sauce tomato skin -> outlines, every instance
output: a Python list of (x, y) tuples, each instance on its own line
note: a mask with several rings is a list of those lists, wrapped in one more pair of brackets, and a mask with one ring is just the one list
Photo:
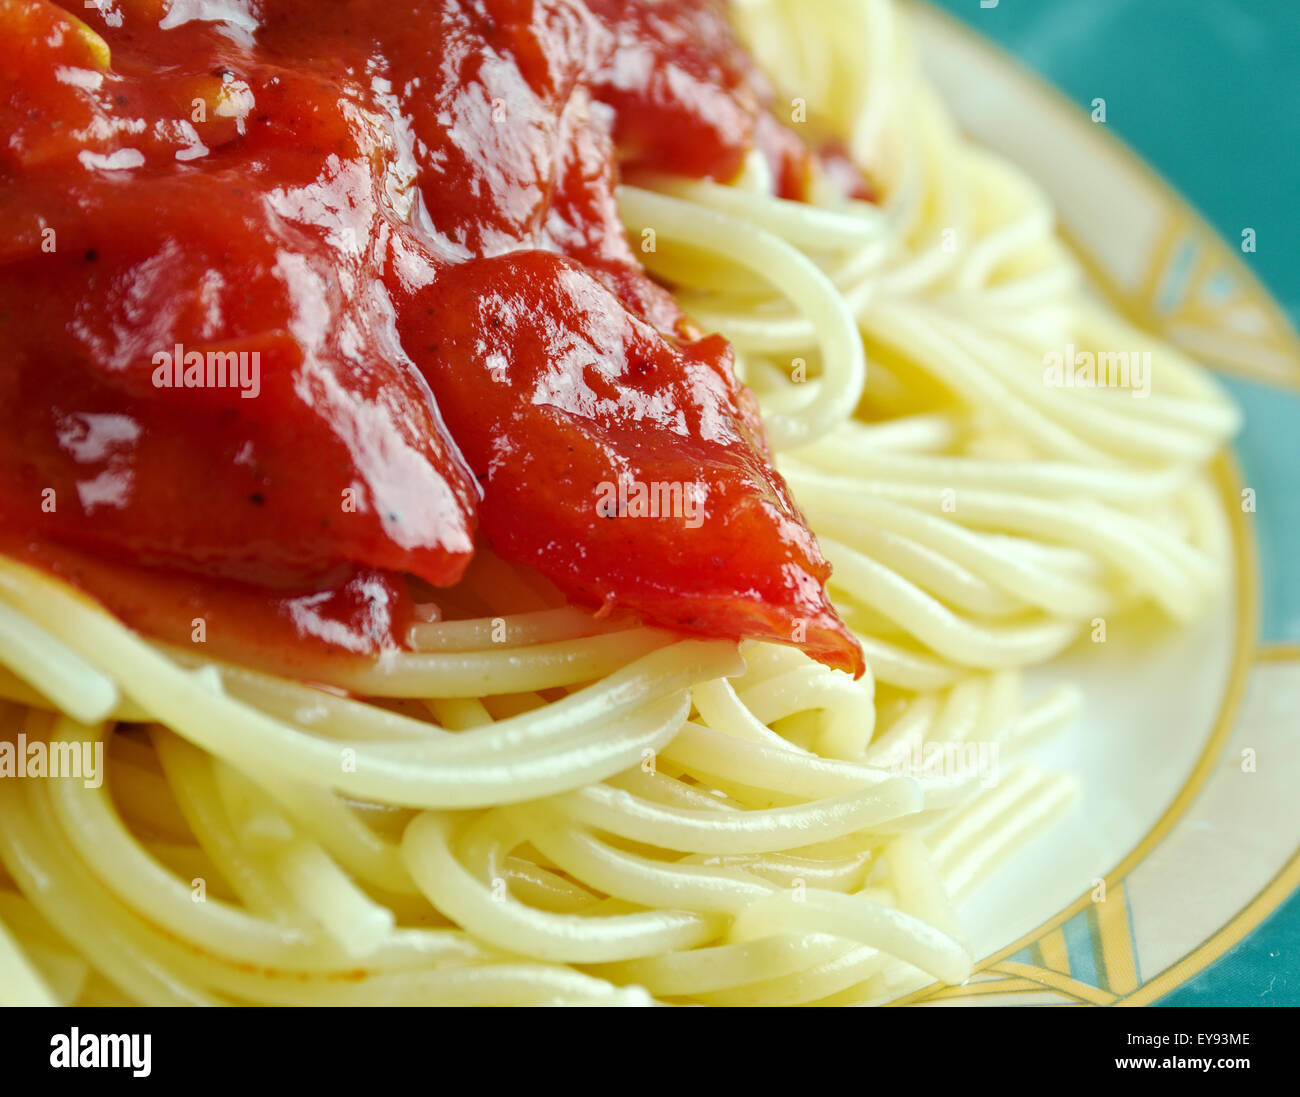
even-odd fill
[[(280, 589), (327, 583), (356, 565), (411, 572), (440, 585), (456, 581), (473, 551), (476, 486), (440, 420), (432, 394), (399, 345), (393, 304), (381, 275), (389, 237), (402, 225), (389, 175), (397, 156), (390, 134), (358, 96), (340, 98), (338, 82), (249, 55), (236, 66), (250, 101), (245, 133), (193, 159), (177, 159), (204, 131), (172, 123), (176, 98), (204, 84), (215, 99), (236, 70), (228, 43), (215, 34), (178, 36), (192, 50), (151, 84), (168, 33), (154, 30), (147, 39), (114, 40), (117, 71), (70, 77), (57, 62), (80, 41), (63, 34), (39, 63), (20, 70), (5, 89), (12, 133), (0, 220), (17, 227), (0, 273), (0, 516), (10, 525), (37, 517), (43, 535), (145, 564)], [(243, 387), (159, 387), (157, 356), (178, 353), (256, 355), (257, 373)], [(33, 105), (57, 102), (56, 128)], [(53, 251), (41, 247), (45, 228), (52, 230)]]
[(753, 398), (735, 379), (730, 348), (718, 335), (680, 343), (628, 313), (603, 285), (571, 261), (538, 250), (463, 263), (425, 291), (426, 306), (405, 311), (406, 345), (429, 348), (422, 363), (452, 431), (485, 488), (480, 511), (483, 531), (500, 555), (540, 570), (577, 602), (633, 609), (658, 624), (711, 635), (765, 637), (799, 643), (819, 659), (841, 669), (861, 671), (856, 643), (832, 610), (822, 587), (830, 571), (783, 481), (771, 467)]
[[(232, 2), (224, 23), (192, 17), (164, 0), (125, 0), (110, 14), (42, 0), (0, 0), (0, 24), (24, 37), (0, 80), (0, 338), (0, 543), (70, 575), (133, 623), (155, 634), (177, 632), (145, 593), (150, 575), (167, 606), (263, 603), (288, 638), (360, 654), (398, 643), (406, 611), (401, 573), (444, 587), (458, 581), (481, 534), (505, 558), (542, 569), (577, 601), (626, 607), (659, 624), (715, 635), (799, 642), (823, 661), (860, 672), (861, 653), (823, 595), (828, 568), (767, 454), (756, 412), (721, 338), (701, 338), (639, 265), (618, 221), (613, 189), (624, 167), (729, 179), (753, 148), (769, 159), (780, 193), (800, 198), (815, 159), (769, 115), (770, 92), (707, 0), (373, 0)], [(601, 483), (694, 484), (703, 512), (638, 519), (596, 513)], [(160, 385), (159, 354), (255, 355), (258, 389)]]

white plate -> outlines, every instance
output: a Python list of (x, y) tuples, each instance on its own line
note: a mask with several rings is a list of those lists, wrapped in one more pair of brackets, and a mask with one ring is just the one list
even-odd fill
[[(1300, 695), (1300, 649), (1256, 647), (1258, 582), (1252, 515), (1242, 512), (1240, 475), (1230, 458), (1214, 470), (1234, 546), (1234, 572), (1219, 603), (1193, 628), (1179, 631), (1147, 615), (1108, 621), (1106, 643), (1083, 642), (1030, 681), (1070, 679), (1085, 689), (1084, 714), (1075, 727), (1035, 752), (1036, 761), (1078, 776), (1082, 796), (1069, 815), (1047, 828), (962, 904), (979, 961), (975, 977), (964, 988), (920, 987), (901, 1000), (920, 1004), (1143, 1003), (1154, 1001), (1219, 957), (1300, 885), (1300, 751), (1295, 747)], [(1296, 386), (1300, 378), (1300, 349), (1280, 309), (1203, 222), (1125, 147), (1013, 61), (947, 17), (919, 5), (909, 9), (923, 66), (967, 134), (1022, 167), (1047, 190), (1059, 210), (1060, 226), (1097, 283), (1129, 316), (1215, 366), (1259, 382)]]

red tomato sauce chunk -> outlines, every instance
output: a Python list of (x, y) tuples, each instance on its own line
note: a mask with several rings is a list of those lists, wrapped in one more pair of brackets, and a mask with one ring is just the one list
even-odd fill
[(577, 604), (631, 611), (649, 623), (704, 635), (794, 643), (828, 665), (861, 674), (862, 652), (824, 593), (830, 569), (771, 459), (753, 398), (737, 380), (730, 345), (695, 328), (640, 264), (619, 220), (614, 188), (627, 174), (647, 171), (728, 182), (755, 152), (766, 160), (778, 196), (802, 200), (816, 173), (855, 182), (840, 155), (826, 165), (775, 117), (773, 93), (730, 31), (722, 5), (702, 0), (228, 0), (220, 5), (120, 0), (93, 7), (40, 0), (0, 0), (8, 54), (0, 75), (0, 549), (65, 576), (143, 632), (179, 641), (202, 616), (218, 650), (249, 654), (300, 644), (315, 652), (364, 657), (401, 644), (411, 612), (409, 576), (439, 589), (456, 585), (478, 546), (543, 574)]

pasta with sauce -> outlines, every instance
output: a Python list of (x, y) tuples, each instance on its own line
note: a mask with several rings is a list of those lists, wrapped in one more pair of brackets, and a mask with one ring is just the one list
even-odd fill
[[(961, 137), (915, 68), (902, 15), (888, 0), (746, 0), (729, 6), (731, 25), (775, 90), (761, 96), (727, 69), (682, 67), (715, 91), (706, 120), (763, 100), (759, 118), (783, 118), (786, 98), (812, 107), (823, 156), (801, 162), (768, 122), (754, 123), (731, 176), (710, 172), (687, 120), (676, 119), (679, 163), (655, 164), (653, 136), (616, 79), (588, 75), (602, 108), (558, 127), (633, 114), (618, 138), (618, 246), (551, 224), (526, 285), (543, 285), (554, 253), (581, 255), (596, 275), (581, 307), (554, 323), (624, 331), (592, 302), (623, 301), (636, 339), (681, 325), (653, 369), (682, 368), (738, 426), (707, 459), (750, 478), (710, 483), (741, 515), (732, 571), (761, 580), (769, 530), (804, 516), (814, 535), (783, 595), (717, 597), (679, 524), (648, 544), (612, 542), (609, 572), (662, 558), (685, 575), (664, 595), (659, 574), (624, 599), (603, 599), (559, 561), (564, 514), (532, 546), (516, 527), (553, 503), (546, 478), (513, 484), (499, 449), (473, 456), (474, 417), (496, 415), (431, 364), (429, 385), (471, 472), (515, 509), (483, 518), (474, 552), (453, 584), (418, 583), (402, 644), (350, 659), (305, 643), (285, 661), (253, 637), (244, 655), (187, 641), (194, 599), (176, 592), (181, 627), (164, 635), (81, 577), (69, 548), (0, 558), (0, 709), (6, 741), (104, 745), (107, 779), (0, 780), (0, 984), (6, 1004), (854, 1004), (887, 1001), (918, 975), (961, 983), (973, 962), (956, 909), (962, 898), (1072, 800), (1071, 778), (1013, 764), (987, 789), (969, 773), (907, 771), (919, 748), (997, 743), (1003, 755), (1071, 720), (1083, 698), (1068, 688), (1027, 700), (1021, 672), (1066, 650), (1097, 616), (1146, 605), (1180, 624), (1196, 619), (1224, 582), (1229, 548), (1205, 469), (1237, 427), (1237, 413), (1197, 365), (1156, 345), (1149, 398), (1043, 384), (1044, 348), (1132, 345), (1127, 323), (1092, 299), (1035, 183)], [(493, 334), (454, 326), (492, 295), (466, 262), (428, 306), (458, 315), (402, 327), (401, 348), (487, 359)], [(450, 234), (446, 210), (401, 175), (398, 152), (384, 179), (417, 238), (494, 261), (520, 249), (498, 229)], [(757, 403), (778, 479), (735, 457), (748, 399), (703, 372), (705, 332), (720, 332)], [(223, 76), (210, 101), (222, 132), (307, 79), (280, 57), (281, 85)], [(408, 151), (421, 143), (389, 77), (375, 70), (356, 115)], [(419, 13), (544, 11), (549, 42), (596, 4), (466, 5), (428, 2)], [(179, 26), (166, 34), (217, 34), (229, 73), (271, 33), (249, 24)], [(649, 418), (617, 456), (640, 470), (673, 467)], [(117, 65), (115, 31), (81, 12), (86, 67)], [(629, 51), (673, 33), (630, 17), (613, 31)], [(297, 195), (319, 227), (352, 231), (320, 195)], [(662, 6), (680, 30), (720, 9), (690, 2)], [(340, 324), (390, 350), (391, 327), (365, 328), (343, 303)], [(316, 284), (282, 244), (295, 286)], [(818, 591), (818, 550), (831, 565), (824, 607)], [(473, 76), (489, 92), (503, 76), (485, 66)], [(331, 470), (303, 461), (304, 489)], [(342, 244), (370, 265), (372, 239)], [(383, 565), (416, 572), (407, 547)], [(461, 493), (453, 461), (443, 479), (448, 499)]]

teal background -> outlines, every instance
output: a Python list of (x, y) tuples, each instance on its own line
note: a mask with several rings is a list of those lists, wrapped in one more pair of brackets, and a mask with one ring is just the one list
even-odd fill
[[(1257, 252), (1241, 256), (1288, 312), (1294, 326), (1300, 324), (1300, 45), (1300, 0), (999, 0), (996, 7), (982, 8), (979, 0), (931, 0), (936, 5), (1002, 46), (1086, 111), (1097, 96), (1106, 99), (1107, 126), (1134, 149), (1192, 203), (1232, 246), (1239, 248), (1242, 228), (1256, 229)], [(1256, 490), (1261, 574), (1261, 640), (1267, 643), (1300, 642), (1300, 570), (1294, 566), (1300, 538), (1300, 508), (1294, 478), (1300, 467), (1300, 394), (1224, 379), (1246, 414), (1246, 429), (1236, 445), (1245, 483)], [(1300, 891), (1225, 956), (1161, 1001), (1160, 1005), (1300, 1005)]]

